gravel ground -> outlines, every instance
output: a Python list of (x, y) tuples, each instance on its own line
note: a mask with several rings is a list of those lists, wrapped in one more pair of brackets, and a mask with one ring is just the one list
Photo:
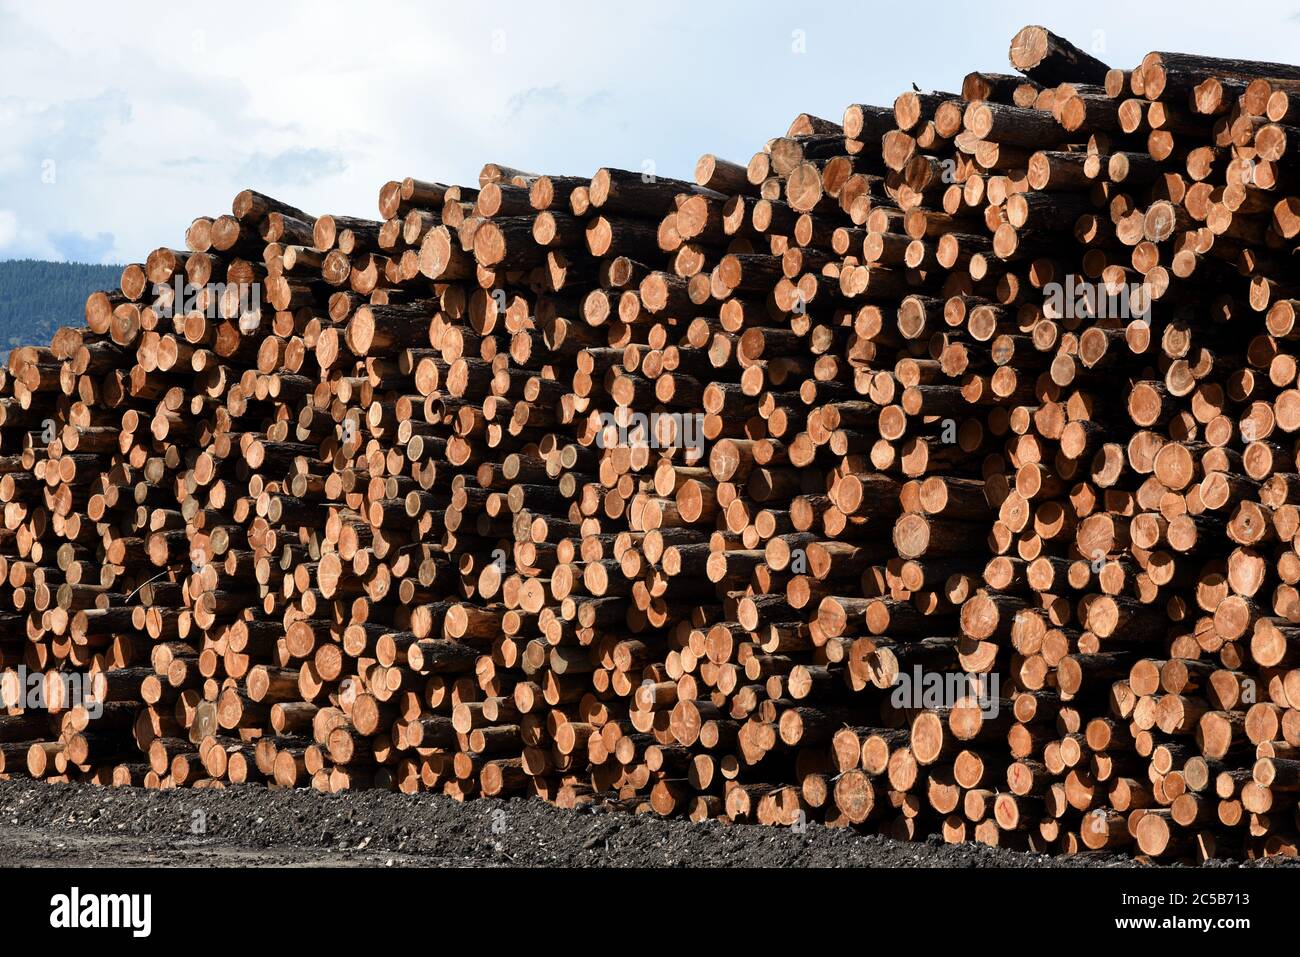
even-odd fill
[(212, 790), (149, 790), (13, 780), (0, 782), (0, 859), (8, 866), (405, 866), (454, 867), (533, 866), (606, 867), (722, 866), (1029, 867), (1127, 866), (1131, 861), (1121, 856), (1051, 858), (973, 845), (948, 846), (940, 842), (903, 843), (811, 823), (803, 834), (783, 828), (663, 820), (615, 811), (562, 811), (539, 800), (476, 800), (463, 804), (441, 796), (364, 791), (329, 796), (308, 790), (274, 791), (252, 786)]

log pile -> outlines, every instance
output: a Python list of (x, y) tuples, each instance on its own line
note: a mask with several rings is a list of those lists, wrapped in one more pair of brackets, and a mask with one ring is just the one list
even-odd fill
[(242, 784), (544, 798), (567, 808), (597, 802), (663, 815), (796, 826), (804, 821), (1053, 852), (1121, 851), (1166, 860), (1296, 854), (1300, 787), (1300, 386), (1294, 344), (1300, 337), (1300, 67), (1167, 53), (1115, 70), (1042, 27), (1026, 27), (1011, 43), (1013, 74), (970, 73), (955, 92), (904, 92), (891, 107), (850, 105), (840, 123), (804, 114), (744, 164), (705, 154), (691, 183), (606, 167), (590, 177), (544, 176), (489, 163), (473, 187), (407, 179), (382, 186), (377, 220), (311, 214), (253, 191), (124, 271), (119, 289), (90, 296), (83, 328), (63, 328), (48, 347), (15, 349), (0, 380), (0, 771), (49, 780), (164, 787)]

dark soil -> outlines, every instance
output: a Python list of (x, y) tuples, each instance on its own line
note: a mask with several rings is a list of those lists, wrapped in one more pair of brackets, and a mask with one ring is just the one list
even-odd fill
[(455, 801), (441, 796), (362, 791), (336, 795), (248, 786), (214, 790), (152, 790), (12, 780), (0, 783), (0, 859), (8, 866), (215, 866), (491, 866), (632, 867), (724, 866), (1029, 867), (1128, 866), (1132, 861), (1119, 855), (1052, 858), (974, 845), (946, 845), (937, 841), (903, 843), (811, 823), (802, 833), (785, 828), (665, 820), (613, 810), (562, 811), (536, 799)]

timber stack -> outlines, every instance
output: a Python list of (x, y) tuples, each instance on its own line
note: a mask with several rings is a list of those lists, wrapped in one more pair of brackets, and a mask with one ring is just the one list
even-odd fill
[(307, 212), (253, 191), (124, 271), (119, 288), (90, 296), (83, 327), (61, 329), (49, 346), (16, 349), (0, 377), (0, 771), (46, 780), (146, 786), (370, 788), (609, 804), (643, 813), (782, 825), (811, 820), (918, 840), (925, 835), (1056, 853), (1115, 851), (1168, 861), (1297, 854), (1300, 783), (1300, 388), (1294, 345), (1300, 337), (1300, 66), (1158, 52), (1118, 70), (1036, 25), (1011, 41), (1011, 73), (970, 73), (955, 92), (905, 92), (889, 107), (851, 104), (840, 123), (804, 114), (745, 163), (705, 154), (689, 182), (604, 167), (590, 176), (546, 176), (489, 163), (468, 187), (409, 178), (383, 185), (376, 220)]

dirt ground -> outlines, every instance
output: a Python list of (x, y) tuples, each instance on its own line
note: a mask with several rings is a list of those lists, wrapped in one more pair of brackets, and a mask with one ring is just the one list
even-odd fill
[(560, 866), (589, 867), (768, 866), (983, 867), (1126, 866), (1132, 862), (1121, 855), (1052, 858), (972, 845), (950, 846), (937, 841), (906, 843), (810, 824), (802, 834), (786, 828), (673, 821), (609, 810), (562, 811), (539, 800), (476, 800), (463, 804), (441, 796), (364, 791), (329, 796), (311, 791), (273, 791), (254, 786), (212, 790), (146, 790), (12, 780), (0, 782), (0, 860), (7, 866), (418, 866), (433, 867)]

